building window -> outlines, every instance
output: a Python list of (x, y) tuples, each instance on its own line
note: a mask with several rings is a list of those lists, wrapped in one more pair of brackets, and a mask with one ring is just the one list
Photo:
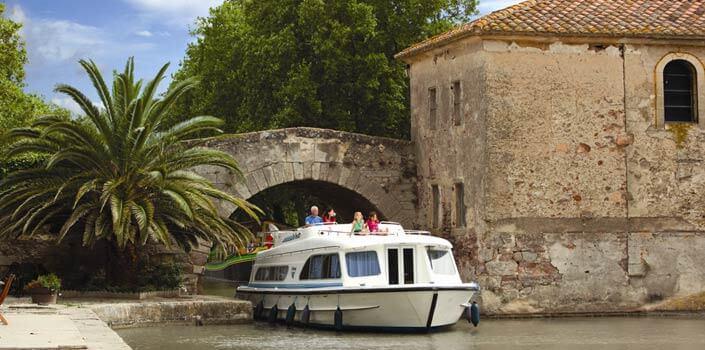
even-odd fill
[(353, 252), (345, 254), (348, 274), (351, 277), (358, 277), (379, 275), (381, 272), (378, 260), (377, 253), (374, 251), (364, 251), (362, 252)]
[(288, 270), (288, 266), (264, 266), (258, 268), (255, 274), (254, 281), (283, 281), (286, 277)]
[(335, 279), (340, 278), (340, 266), (338, 254), (326, 254), (324, 255), (313, 255), (307, 260), (302, 269), (300, 276), (300, 280), (327, 279)]
[(438, 185), (432, 185), (432, 228), (439, 228), (440, 216), (440, 191)]
[(464, 185), (461, 183), (456, 183), (454, 186), (455, 197), (456, 227), (465, 227), (466, 225), (465, 219), (466, 213), (466, 209), (464, 201)]
[(429, 88), (428, 92), (429, 100), (429, 126), (431, 130), (435, 130), (437, 127), (437, 94), (436, 89), (435, 87)]
[(461, 107), (462, 94), (461, 85), (460, 81), (453, 81), (451, 88), (453, 92), (453, 117), (454, 125), (458, 126), (461, 125), (462, 120)]
[(693, 123), (697, 122), (697, 80), (695, 67), (688, 61), (681, 59), (676, 59), (668, 63), (665, 67), (663, 73), (664, 115), (665, 122), (689, 122)]

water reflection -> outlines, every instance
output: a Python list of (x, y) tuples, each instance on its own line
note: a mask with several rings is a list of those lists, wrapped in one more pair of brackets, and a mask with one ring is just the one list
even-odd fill
[(591, 349), (621, 350), (642, 349), (692, 350), (705, 348), (705, 319), (665, 318), (569, 318), (565, 319), (494, 320), (483, 320), (479, 328), (473, 328), (463, 321), (447, 331), (429, 334), (409, 335), (359, 333), (339, 333), (298, 328), (288, 329), (284, 326), (271, 326), (265, 323), (242, 325), (194, 327), (188, 326), (169, 326), (118, 330), (119, 334), (136, 350), (163, 349), (304, 349), (308, 350), (327, 349), (385, 349), (404, 350), (427, 349), (449, 350), (460, 349), (497, 350), (514, 349), (568, 349), (572, 350)]

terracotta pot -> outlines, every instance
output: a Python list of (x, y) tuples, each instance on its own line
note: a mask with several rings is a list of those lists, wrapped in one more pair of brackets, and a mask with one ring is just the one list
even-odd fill
[(57, 302), (58, 292), (53, 292), (47, 288), (43, 287), (39, 287), (37, 288), (33, 288), (30, 292), (32, 302), (36, 304), (54, 304)]

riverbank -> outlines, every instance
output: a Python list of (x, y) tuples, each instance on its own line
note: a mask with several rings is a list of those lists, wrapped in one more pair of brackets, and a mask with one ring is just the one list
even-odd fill
[(137, 301), (131, 300), (73, 300), (55, 305), (41, 306), (28, 303), (29, 299), (9, 299), (3, 309), (3, 313), (9, 321), (9, 326), (0, 326), (0, 349), (115, 349), (126, 350), (131, 349), (112, 329), (169, 324), (188, 325), (224, 325), (250, 322), (252, 318), (252, 305), (248, 302), (214, 296), (194, 296), (178, 298), (161, 298)]
[[(132, 300), (68, 299), (57, 305), (41, 306), (30, 304), (28, 299), (9, 299), (2, 310), (10, 322), (10, 326), (0, 326), (0, 349), (110, 349), (129, 350), (130, 345), (143, 347), (141, 343), (152, 336), (169, 344), (170, 339), (165, 339), (164, 334), (176, 334), (185, 339), (192, 337), (205, 344), (212, 341), (202, 337), (206, 334), (219, 334), (226, 338), (232, 333), (237, 334), (241, 330), (260, 329), (264, 324), (247, 325), (252, 320), (252, 304), (231, 298), (233, 286), (225, 285), (217, 290), (228, 296), (199, 296), (175, 298), (155, 298), (147, 300)], [(501, 322), (518, 322), (522, 324), (553, 325), (563, 323), (555, 318), (570, 318), (563, 321), (573, 323), (614, 323), (613, 319), (621, 319), (618, 323), (639, 324), (641, 318), (648, 323), (667, 319), (688, 319), (699, 325), (698, 320), (705, 320), (705, 312), (697, 306), (701, 298), (691, 296), (681, 299), (664, 301), (638, 310), (622, 312), (594, 313), (524, 314), (483, 315), (484, 320), (478, 328), (470, 328), (463, 319), (453, 329), (463, 329), (462, 333), (486, 333), (487, 326)], [(272, 331), (288, 336), (301, 333), (297, 331), (288, 331), (286, 327), (266, 326)], [(243, 341), (240, 336), (227, 341), (232, 344)], [(319, 336), (327, 339), (333, 332), (323, 332)], [(196, 324), (210, 326), (197, 331)], [(623, 319), (636, 319), (632, 323)], [(440, 339), (445, 339), (446, 335), (439, 335)], [(305, 330), (306, 334), (315, 331)], [(213, 292), (211, 285), (208, 293)], [(242, 324), (238, 326), (225, 325)]]

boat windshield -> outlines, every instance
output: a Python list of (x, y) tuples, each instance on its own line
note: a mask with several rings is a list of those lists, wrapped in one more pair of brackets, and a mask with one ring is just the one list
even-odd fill
[(452, 255), (449, 250), (432, 248), (428, 248), (427, 253), (434, 273), (439, 274), (448, 275), (455, 274), (456, 271), (454, 262), (452, 258)]

